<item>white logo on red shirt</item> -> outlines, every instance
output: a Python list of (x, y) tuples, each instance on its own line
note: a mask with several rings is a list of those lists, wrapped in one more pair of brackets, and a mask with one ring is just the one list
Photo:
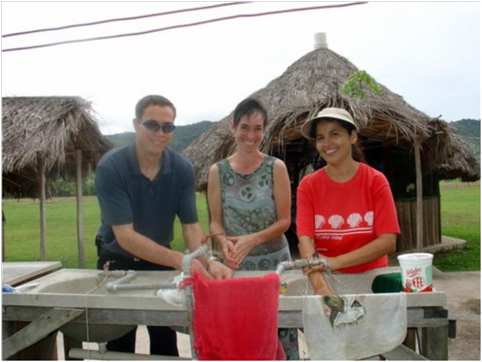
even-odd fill
[(325, 223), (326, 222), (324, 217), (322, 215), (316, 214), (315, 215), (315, 228), (321, 228)]
[(330, 225), (332, 229), (339, 229), (344, 223), (345, 222), (343, 217), (339, 215), (333, 215), (328, 218), (328, 222)]
[(372, 226), (373, 225), (374, 213), (373, 211), (367, 211), (369, 212), (365, 213), (364, 219), (366, 223), (370, 226)]
[(362, 216), (358, 213), (353, 213), (348, 217), (347, 221), (348, 225), (352, 228), (358, 227), (363, 220)]
[(354, 212), (349, 215), (346, 220), (340, 215), (330, 215), (327, 220), (322, 214), (314, 214), (315, 236), (322, 239), (341, 240), (346, 237), (359, 234), (369, 234), (373, 233), (374, 211), (369, 211), (364, 214), (363, 218), (361, 213)]

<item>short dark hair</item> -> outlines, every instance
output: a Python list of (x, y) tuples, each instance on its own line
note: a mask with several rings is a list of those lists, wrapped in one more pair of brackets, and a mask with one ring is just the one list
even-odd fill
[(172, 109), (174, 114), (174, 119), (176, 116), (176, 109), (174, 105), (170, 100), (163, 96), (159, 95), (147, 95), (138, 101), (135, 107), (135, 115), (137, 120), (141, 119), (142, 116), (145, 110), (148, 106), (154, 105), (162, 107), (167, 106)]
[(246, 116), (250, 116), (255, 113), (260, 113), (263, 118), (263, 126), (266, 127), (268, 117), (267, 112), (263, 105), (257, 100), (253, 98), (247, 98), (239, 103), (236, 107), (234, 111), (233, 118), (233, 124), (236, 128), (242, 117)]

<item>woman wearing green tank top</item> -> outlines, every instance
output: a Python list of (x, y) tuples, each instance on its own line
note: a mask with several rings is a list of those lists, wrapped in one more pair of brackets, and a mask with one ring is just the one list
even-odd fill
[[(208, 177), (208, 201), (210, 216), (210, 233), (216, 235), (214, 241), (219, 244), (223, 253), (225, 264), (234, 269), (247, 270), (275, 270), (279, 262), (291, 259), (288, 243), (284, 233), (290, 226), (291, 193), (288, 173), (284, 162), (261, 152), (259, 148), (263, 138), (267, 120), (267, 112), (261, 103), (251, 97), (240, 103), (235, 109), (231, 128), (236, 146), (235, 152), (229, 157), (211, 166)], [(280, 329), (279, 335), (288, 359), (299, 359), (296, 329)]]

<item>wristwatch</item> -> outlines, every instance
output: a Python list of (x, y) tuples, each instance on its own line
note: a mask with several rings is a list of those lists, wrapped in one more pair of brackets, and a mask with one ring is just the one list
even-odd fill
[(210, 257), (209, 255), (208, 262), (213, 261), (219, 262), (221, 263), (223, 262), (221, 258), (216, 255), (211, 255)]

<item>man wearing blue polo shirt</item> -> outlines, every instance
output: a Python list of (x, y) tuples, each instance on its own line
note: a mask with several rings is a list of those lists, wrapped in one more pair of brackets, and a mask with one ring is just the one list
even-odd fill
[[(101, 210), (102, 223), (96, 238), (98, 254), (98, 268), (142, 270), (155, 270), (182, 269), (183, 254), (170, 248), (170, 243), (173, 238), (173, 225), (176, 214), (181, 221), (183, 237), (190, 250), (197, 250), (204, 238), (204, 234), (198, 222), (195, 201), (195, 188), (194, 175), (191, 163), (185, 158), (167, 147), (173, 136), (176, 108), (167, 98), (157, 95), (150, 95), (143, 98), (137, 103), (135, 111), (136, 117), (133, 122), (135, 130), (135, 143), (130, 145), (112, 150), (102, 157), (96, 169), (96, 191)], [(151, 354), (177, 356), (176, 333), (168, 327), (148, 326)], [(202, 262), (198, 260), (193, 260), (192, 271), (197, 271), (208, 277), (229, 278), (233, 271), (217, 261)], [(107, 344), (109, 350), (125, 352), (135, 352), (135, 329), (124, 336)]]

